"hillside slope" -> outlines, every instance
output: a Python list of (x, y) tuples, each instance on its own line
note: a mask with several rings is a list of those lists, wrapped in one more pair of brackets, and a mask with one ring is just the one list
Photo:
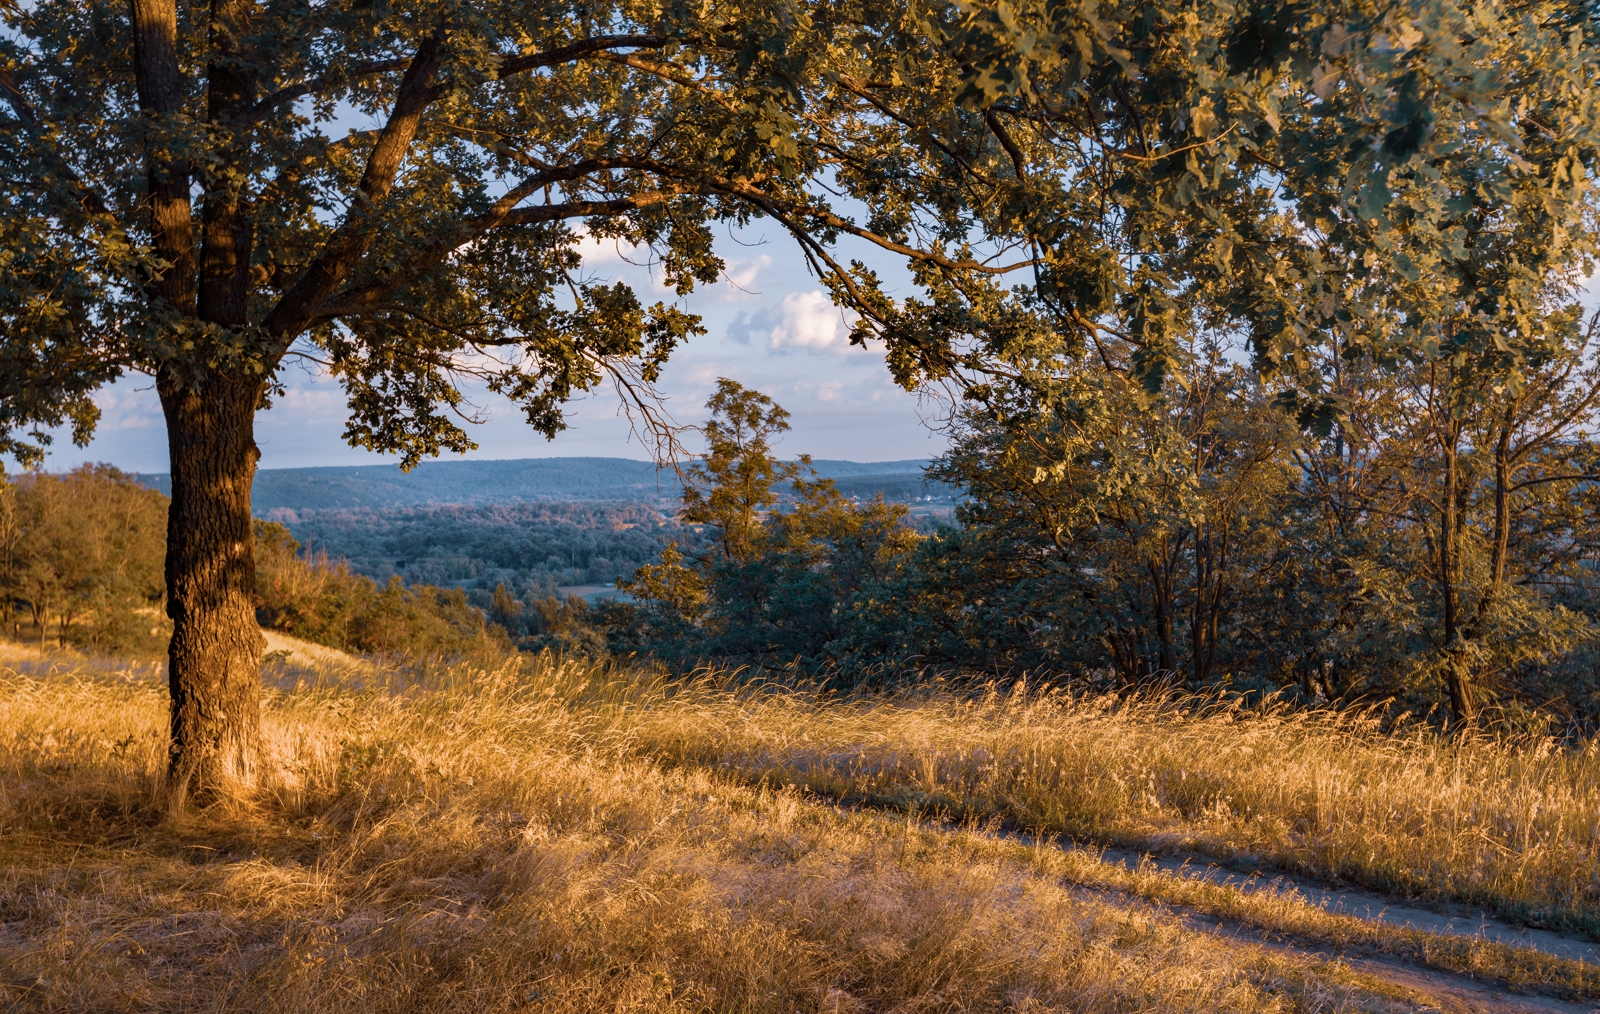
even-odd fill
[[(981, 812), (964, 827), (924, 819), (939, 787), (872, 807), (845, 805), (750, 762), (759, 750), (801, 778), (853, 757), (856, 772), (892, 772), (878, 752), (932, 776), (951, 765), (927, 751), (954, 747), (974, 763), (1034, 766), (1041, 756), (953, 742), (944, 722), (992, 738), (1031, 718), (1117, 718), (1059, 700), (1030, 717), (1031, 702), (912, 696), (857, 704), (591, 667), (545, 655), (480, 669), (465, 665), (347, 671), (280, 660), (266, 667), (264, 783), (255, 799), (162, 820), (160, 790), (168, 706), (158, 672), (41, 658), (28, 674), (0, 668), (0, 1006), (19, 1010), (336, 1012), (491, 1011), (773, 1014), (862, 1012), (1218, 1012), (1580, 1011), (1600, 994), (1590, 967), (1502, 944), (1398, 929), (1327, 912), (1291, 891), (1246, 890), (1190, 874), (1109, 864), (1093, 849), (1061, 848), (984, 830)], [(1197, 723), (1236, 740), (1240, 721)], [(858, 733), (843, 752), (827, 739)]]
[[(408, 474), (391, 465), (343, 466), (260, 470), (254, 482), (253, 507), (258, 515), (276, 509), (377, 509), (440, 504), (477, 504), (552, 501), (643, 501), (676, 500), (680, 491), (676, 475), (669, 469), (659, 469), (651, 462), (620, 458), (564, 457), (508, 460), (424, 462)], [(921, 474), (927, 462), (919, 459), (868, 463), (823, 459), (813, 463), (819, 474), (838, 479), (846, 494), (870, 496), (881, 489), (894, 500), (940, 492), (924, 485)], [(170, 494), (170, 475), (152, 472), (139, 478), (146, 486)]]

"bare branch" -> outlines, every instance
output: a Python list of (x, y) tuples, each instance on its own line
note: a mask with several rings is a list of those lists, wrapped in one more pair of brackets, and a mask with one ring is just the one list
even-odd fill
[(309, 95), (317, 94), (355, 79), (376, 74), (408, 69), (411, 63), (410, 57), (388, 60), (359, 63), (303, 83), (284, 88), (262, 98), (240, 117), (240, 121), (247, 124), (257, 122), (279, 107)]

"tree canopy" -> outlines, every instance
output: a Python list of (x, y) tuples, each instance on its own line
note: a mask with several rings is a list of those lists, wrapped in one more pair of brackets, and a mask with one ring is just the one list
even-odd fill
[[(649, 432), (671, 435), (650, 390), (671, 350), (701, 330), (692, 312), (583, 273), (581, 240), (608, 237), (646, 248), (679, 296), (719, 277), (714, 230), (768, 218), (790, 233), (835, 300), (856, 314), (854, 340), (879, 339), (899, 383), (956, 387), (1004, 426), (1074, 414), (1085, 360), (1141, 405), (1185, 378), (1184, 351), (1208, 335), (1245, 341), (1274, 402), (1315, 433), (1333, 433), (1349, 411), (1341, 364), (1446, 370), (1478, 379), (1452, 388), (1457, 417), (1518, 391), (1552, 361), (1571, 326), (1570, 295), (1593, 265), (1597, 53), (1588, 9), (1559, 1), (1263, 3), (813, 0), (677, 2), (413, 4), (47, 0), (0, 6), (0, 451), (36, 464), (55, 425), (87, 440), (96, 420), (93, 391), (129, 371), (152, 375), (166, 415), (173, 477), (167, 561), (176, 789), (251, 780), (259, 732), (249, 488), (256, 459), (252, 418), (281, 391), (287, 364), (310, 360), (336, 376), (349, 398), (346, 440), (403, 460), (469, 448), (464, 380), (509, 397), (546, 436), (562, 429), (564, 400), (610, 379)], [(857, 249), (907, 260), (919, 292), (891, 292)], [(1451, 621), (1450, 666), (1463, 664), (1465, 628)], [(1458, 554), (1444, 546), (1440, 580), (1453, 588)]]

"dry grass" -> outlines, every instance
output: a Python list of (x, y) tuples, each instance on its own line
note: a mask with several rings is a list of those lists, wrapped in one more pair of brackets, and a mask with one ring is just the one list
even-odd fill
[(706, 680), (662, 707), (642, 695), (626, 724), (639, 753), (734, 772), (753, 783), (800, 786), (833, 798), (944, 814), (959, 820), (1001, 818), (1009, 827), (1158, 852), (1189, 851), (1344, 880), (1396, 894), (1474, 903), (1531, 924), (1600, 933), (1600, 760), (1595, 741), (1577, 750), (1550, 743), (1446, 740), (1423, 729), (1389, 736), (1369, 717), (1218, 706), (1195, 709), (1193, 702), (1074, 697), (1050, 690), (970, 695), (925, 688), (891, 697), (829, 702), (801, 693), (744, 693), (736, 701)]
[(642, 749), (672, 721), (684, 737), (720, 703), (729, 714), (705, 730), (721, 749), (739, 723), (777, 719), (787, 706), (814, 736), (824, 727), (797, 705), (602, 682), (582, 667), (539, 663), (490, 673), (461, 668), (426, 678), (392, 673), (365, 689), (279, 665), (266, 709), (272, 771), (259, 799), (171, 822), (155, 810), (167, 702), (149, 675), (91, 666), (35, 677), (0, 671), (0, 1002), (38, 1010), (416, 1011), (420, 1010), (655, 1011), (1323, 1011), (1407, 1009), (1403, 995), (1339, 966), (1255, 948), (1190, 930), (1155, 906), (1076, 888), (1061, 859), (975, 834), (931, 834), (876, 813), (834, 809), (712, 769), (653, 761)]

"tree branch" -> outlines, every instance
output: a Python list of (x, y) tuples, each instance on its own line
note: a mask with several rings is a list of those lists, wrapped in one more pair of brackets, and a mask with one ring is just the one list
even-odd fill
[[(256, 122), (281, 106), (309, 95), (318, 94), (360, 77), (410, 69), (412, 58), (396, 58), (359, 63), (296, 85), (289, 86), (262, 98), (242, 119), (246, 123)], [(666, 43), (665, 37), (647, 35), (622, 35), (587, 39), (548, 51), (505, 59), (494, 73), (497, 79), (532, 69), (565, 63), (617, 48), (658, 48)]]
[(410, 57), (360, 63), (331, 74), (324, 75), (311, 81), (284, 88), (262, 98), (239, 117), (240, 123), (249, 124), (257, 122), (280, 106), (360, 77), (375, 74), (408, 69), (411, 63)]
[(442, 38), (437, 32), (422, 43), (403, 77), (392, 113), (373, 149), (350, 209), (320, 255), (266, 317), (262, 327), (285, 345), (309, 325), (324, 302), (346, 279), (370, 245), (378, 225), (377, 211), (388, 195), (404, 157), (419, 128), (422, 114), (440, 92), (435, 80), (443, 55)]
[(638, 49), (651, 49), (663, 47), (669, 41), (666, 37), (650, 35), (621, 35), (590, 38), (540, 53), (510, 58), (503, 61), (497, 71), (497, 77), (502, 79), (507, 76), (533, 69), (571, 62), (592, 55), (621, 48)]
[[(191, 167), (187, 160), (174, 154), (162, 143), (148, 148), (149, 200), (154, 251), (167, 267), (149, 286), (149, 294), (183, 315), (192, 317), (196, 313), (195, 242), (190, 191)], [(177, 16), (175, 0), (132, 0), (133, 48), (136, 88), (140, 110), (160, 124), (169, 124), (182, 114), (184, 101), (182, 72), (177, 53)]]
[(1509, 487), (1509, 492), (1515, 492), (1525, 488), (1549, 482), (1572, 481), (1600, 482), (1600, 474), (1585, 474), (1579, 473), (1548, 476), (1525, 480)]

